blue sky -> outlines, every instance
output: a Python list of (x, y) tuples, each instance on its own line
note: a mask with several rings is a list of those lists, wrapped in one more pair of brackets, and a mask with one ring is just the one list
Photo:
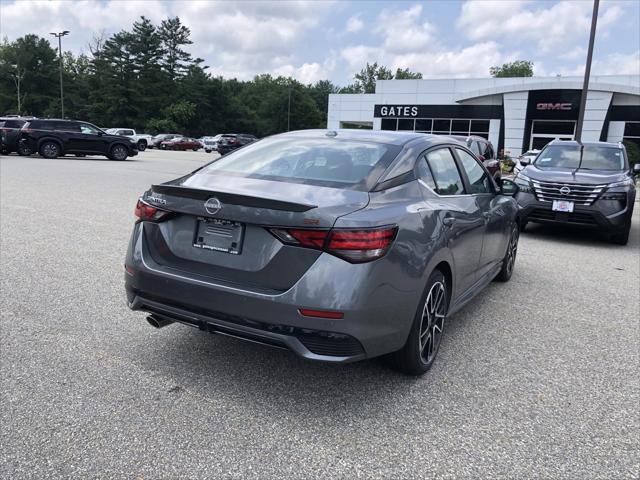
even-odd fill
[[(144, 15), (157, 22), (169, 15), (178, 15), (191, 30), (194, 44), (189, 48), (194, 55), (204, 58), (211, 74), (248, 79), (259, 73), (291, 75), (306, 83), (327, 78), (342, 86), (350, 82), (354, 74), (368, 61), (422, 72), (425, 77), (485, 77), (490, 66), (517, 59), (533, 59), (535, 75), (582, 74), (588, 39), (592, 2), (579, 0), (561, 1), (496, 0), (405, 2), (272, 1), (252, 2), (82, 0), (14, 1), (0, 0), (0, 33), (11, 40), (28, 33), (48, 36), (48, 32), (66, 29), (72, 32), (64, 41), (64, 49), (88, 52), (87, 45), (93, 36), (102, 31), (109, 34), (129, 27), (138, 16)], [(593, 70), (597, 74), (640, 74), (640, 2), (636, 0), (603, 0), (601, 4)]]

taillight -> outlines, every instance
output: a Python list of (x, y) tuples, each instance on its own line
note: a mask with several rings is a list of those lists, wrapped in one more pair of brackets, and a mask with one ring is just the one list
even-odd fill
[(134, 213), (140, 220), (145, 221), (149, 221), (156, 222), (160, 220), (166, 216), (171, 213), (171, 212), (152, 206), (140, 199), (137, 202)]
[(330, 230), (316, 229), (294, 229), (276, 228), (270, 229), (271, 233), (285, 244), (321, 250), (353, 263), (359, 263), (371, 261), (380, 258), (385, 255), (394, 240), (398, 230), (398, 226), (385, 226), (367, 229), (347, 229), (335, 228)]

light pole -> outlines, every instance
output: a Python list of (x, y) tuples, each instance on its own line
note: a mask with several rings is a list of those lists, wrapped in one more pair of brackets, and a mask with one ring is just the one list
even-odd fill
[(590, 75), (596, 28), (599, 4), (599, 0), (594, 0), (591, 27), (590, 36), (587, 55), (584, 78), (581, 100), (578, 119), (576, 127), (576, 136), (575, 140), (579, 143), (581, 143), (583, 126)]
[(17, 64), (11, 65), (15, 69), (15, 73), (12, 72), (11, 75), (14, 81), (16, 87), (17, 93), (17, 111), (18, 115), (21, 115), (21, 107), (22, 101), (21, 88), (21, 84), (24, 77), (26, 73), (26, 69), (20, 70), (20, 66)]
[(66, 35), (70, 33), (70, 32), (66, 30), (59, 33), (51, 32), (50, 34), (58, 38), (59, 44), (59, 64), (60, 86), (61, 112), (61, 118), (65, 119), (64, 118), (64, 104), (63, 81), (63, 62), (61, 42), (61, 38)]
[(288, 100), (287, 119), (287, 132), (290, 131), (290, 122), (291, 102), (291, 85), (289, 85), (288, 90)]

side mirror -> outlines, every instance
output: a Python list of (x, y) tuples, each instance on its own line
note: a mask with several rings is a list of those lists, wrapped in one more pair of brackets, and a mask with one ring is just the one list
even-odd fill
[(511, 180), (507, 179), (502, 179), (499, 186), (500, 188), (500, 194), (507, 196), (514, 196), (519, 192), (519, 187), (516, 183)]
[(634, 176), (639, 176), (640, 174), (640, 162), (633, 164), (633, 168), (632, 171)]
[(522, 166), (526, 166), (531, 164), (531, 162), (529, 158), (527, 157), (523, 157), (519, 159), (519, 161)]

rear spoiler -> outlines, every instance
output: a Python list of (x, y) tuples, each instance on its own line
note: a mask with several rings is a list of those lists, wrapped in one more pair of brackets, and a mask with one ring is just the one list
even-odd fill
[(164, 194), (178, 197), (195, 199), (205, 201), (214, 196), (219, 199), (222, 203), (251, 207), (296, 212), (304, 212), (318, 207), (316, 205), (286, 201), (282, 200), (260, 197), (256, 197), (225, 192), (220, 192), (165, 184), (163, 185), (152, 185), (151, 190), (155, 193)]

